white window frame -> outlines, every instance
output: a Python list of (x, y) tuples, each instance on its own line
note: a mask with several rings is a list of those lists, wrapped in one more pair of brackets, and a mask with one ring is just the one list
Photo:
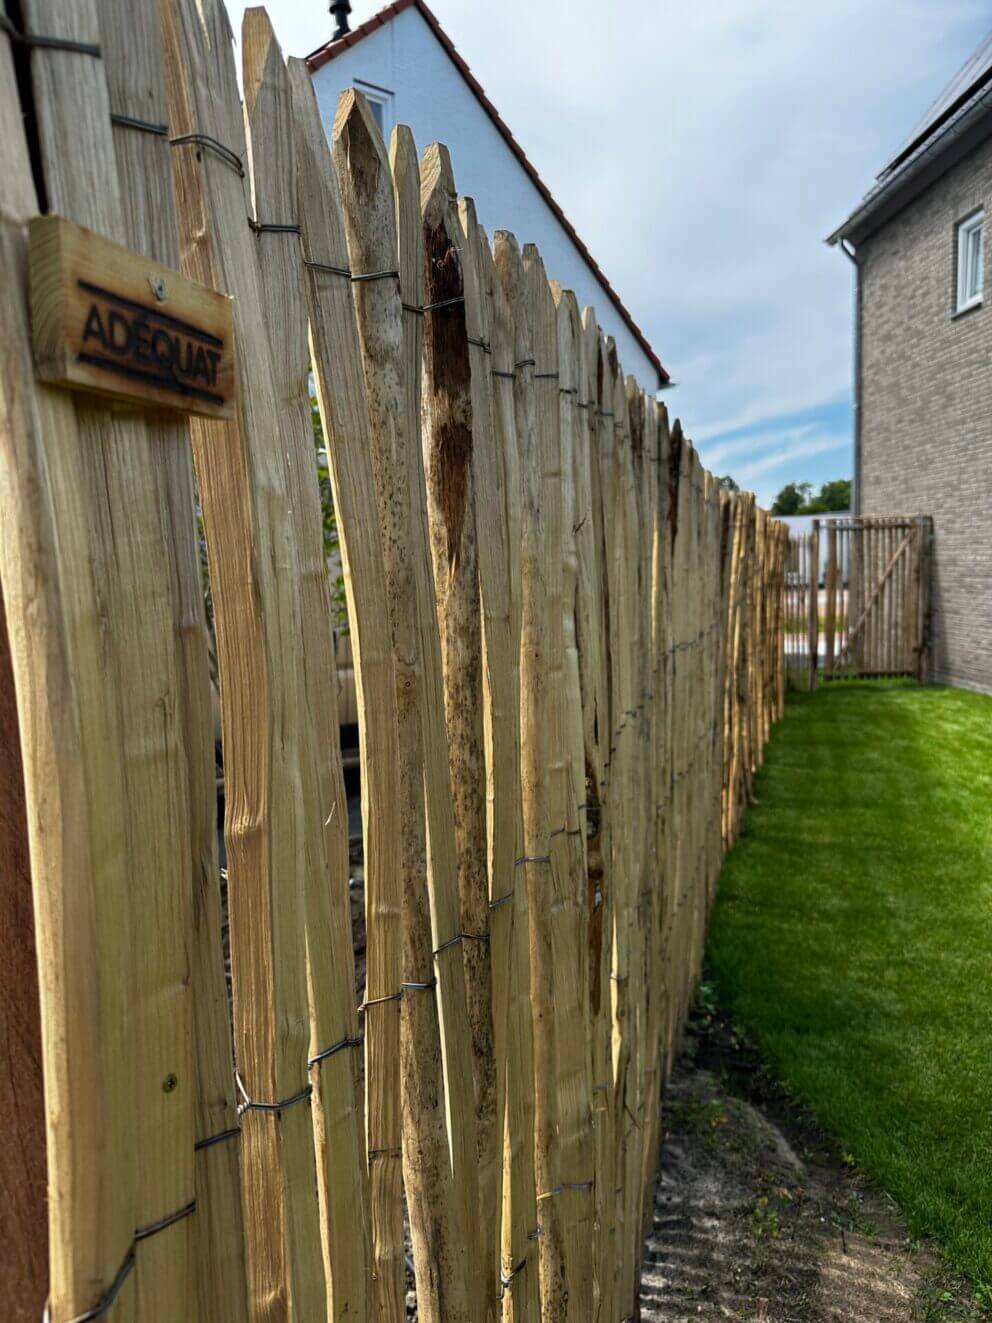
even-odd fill
[[(984, 209), (979, 209), (959, 222), (957, 226), (957, 267), (956, 312), (960, 313), (981, 305), (983, 301), (984, 275)], [(977, 240), (977, 286), (972, 286), (970, 277), (974, 274), (972, 259)]]
[(372, 107), (379, 107), (381, 118), (381, 129), (384, 140), (388, 148), (393, 124), (393, 92), (383, 87), (355, 78), (352, 83), (356, 90), (364, 94)]

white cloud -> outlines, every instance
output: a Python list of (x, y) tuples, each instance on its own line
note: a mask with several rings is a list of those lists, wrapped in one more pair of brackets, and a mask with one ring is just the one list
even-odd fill
[(780, 448), (789, 441), (806, 436), (814, 430), (814, 424), (810, 423), (797, 427), (783, 428), (765, 432), (753, 433), (727, 442), (704, 443), (698, 446), (701, 457), (708, 468), (715, 472), (730, 459), (735, 459), (739, 456), (754, 455), (770, 447)]
[(748, 486), (760, 475), (787, 465), (800, 458), (804, 459), (820, 454), (839, 450), (849, 446), (848, 437), (826, 436), (785, 446), (771, 454), (741, 467), (736, 470), (737, 481), (743, 486)]
[[(940, 89), (982, 36), (989, 21), (985, 0), (836, 0), (827, 6), (787, 0), (628, 0), (605, 7), (601, 0), (499, 0), (433, 0), (432, 7), (680, 385), (666, 400), (692, 437), (710, 436), (843, 399), (850, 383), (851, 270), (842, 255), (825, 247), (822, 239), (850, 211)], [(332, 26), (323, 0), (269, 0), (273, 21), (288, 52), (303, 54), (327, 38)], [(360, 22), (380, 7), (371, 0), (355, 0), (353, 22)], [(227, 0), (237, 32), (245, 4)]]

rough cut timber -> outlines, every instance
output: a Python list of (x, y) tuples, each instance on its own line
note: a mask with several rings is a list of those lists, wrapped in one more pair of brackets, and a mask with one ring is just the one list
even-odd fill
[(454, 179), (447, 148), (435, 143), (427, 148), (421, 164), (425, 310), (424, 349), (424, 450), (431, 548), (445, 681), (445, 701), (458, 848), (461, 944), (465, 966), (470, 1020), (472, 1026), (479, 1179), (484, 1239), (482, 1250), (485, 1274), (494, 1283), (496, 1274), (500, 1146), (496, 1123), (496, 1076), (493, 1023), (482, 682), (482, 655), (473, 454), (475, 435), (465, 299), (465, 267), (472, 255), (464, 246), (456, 212)]
[[(246, 1273), (231, 1029), (221, 936), (221, 907), (217, 850), (215, 736), (189, 430), (184, 418), (158, 419), (152, 450), (173, 577), (173, 623), (179, 683), (177, 693), (187, 774), (190, 850), (193, 896), (191, 964), (196, 1072), (196, 1235), (194, 1239), (196, 1294), (201, 1323), (225, 1323), (230, 1311), (246, 1312)], [(130, 0), (102, 0), (100, 19), (111, 109), (118, 119), (114, 126), (114, 145), (121, 185), (127, 239), (134, 249), (174, 269), (179, 264), (179, 241), (173, 192), (171, 150), (162, 136), (138, 132), (127, 125), (137, 115), (157, 123), (167, 119), (158, 14), (154, 5), (133, 5)], [(196, 286), (199, 295), (222, 301), (225, 320), (231, 313), (230, 300)], [(134, 41), (144, 56), (135, 59), (128, 47)], [(230, 1136), (219, 1144), (203, 1144), (218, 1134)], [(229, 324), (225, 335), (232, 348), (233, 329)]]
[[(173, 148), (184, 269), (191, 277), (233, 294), (239, 391), (234, 421), (193, 419), (191, 432), (209, 554), (221, 682), (235, 1039), (243, 1111), (241, 1135), (250, 1319), (272, 1323), (321, 1317), (326, 1307), (308, 1071), (310, 1032), (305, 939), (304, 848), (300, 820), (300, 724), (304, 719), (299, 665), (300, 615), (296, 543), (285, 462), (278, 445), (279, 416), (272, 364), (261, 314), (263, 302), (243, 173), (246, 152), (229, 23), (221, 0), (178, 0), (163, 7), (171, 131), (181, 142)], [(204, 134), (230, 150), (231, 158), (202, 148), (187, 135)]]
[[(295, 651), (300, 674), (299, 774), (310, 1025), (310, 1064), (328, 1320), (350, 1320), (366, 1313), (371, 1276), (367, 1175), (361, 1097), (356, 1076), (357, 1052), (351, 1049), (317, 1060), (329, 1046), (358, 1037), (353, 946), (349, 897), (348, 816), (341, 756), (333, 630), (334, 607), (325, 555), (309, 385), (308, 329), (304, 273), (298, 236), (293, 231), (254, 229), (267, 332), (277, 393), (280, 449), (284, 459), (297, 558), (293, 573), (298, 581), (301, 605), (300, 632)], [(249, 137), (256, 226), (264, 226), (269, 218), (295, 216), (298, 191), (290, 88), (286, 66), (264, 9), (246, 10), (242, 41), (246, 115)]]
[(332, 476), (359, 698), (367, 944), (367, 980), (365, 994), (366, 1124), (370, 1189), (373, 1266), (372, 1309), (377, 1317), (391, 1322), (405, 1317), (405, 1265), (402, 1232), (402, 1130), (400, 1084), (400, 986), (402, 979), (402, 887), (399, 840), (399, 752), (393, 651), (364, 374), (350, 280), (340, 272), (350, 270), (339, 184), (305, 63), (293, 60), (290, 66), (298, 176), (298, 212), (306, 265), (311, 357)]
[(474, 278), (466, 287), (466, 314), (476, 329), (472, 368), (473, 416), (488, 408), (491, 432), (473, 452), (483, 625), (484, 701), (488, 790), (489, 865), (495, 1047), (497, 1058), (498, 1112), (503, 1143), (501, 1277), (504, 1283), (504, 1321), (539, 1319), (539, 1272), (534, 1233), (538, 1224), (533, 1149), (533, 1036), (530, 1011), (529, 922), (527, 891), (518, 862), (524, 850), (520, 777), (520, 652), (522, 609), (520, 566), (521, 490), (514, 401), (514, 326), (485, 232), (478, 225), (470, 199), (459, 203), (459, 217), (466, 244), (472, 243)]
[[(170, 556), (162, 515), (154, 451), (157, 425), (77, 399), (81, 445), (78, 501), (91, 521), (103, 521), (103, 546), (94, 564), (109, 658), (96, 683), (105, 692), (94, 701), (117, 706), (120, 724), (118, 763), (123, 785), (123, 835), (109, 847), (121, 865), (122, 878), (97, 898), (99, 930), (91, 956), (106, 987), (101, 991), (104, 1033), (115, 1036), (124, 1082), (117, 1111), (132, 1110), (120, 1151), (115, 1149), (113, 1131), (95, 1152), (107, 1178), (124, 1187), (118, 1197), (130, 1202), (130, 1222), (112, 1277), (80, 1283), (79, 1311), (95, 1306), (129, 1256), (135, 1267), (129, 1283), (137, 1319), (152, 1319), (156, 1310), (186, 1313), (191, 1305), (193, 1275), (191, 1271), (195, 1081), (193, 1061), (189, 945), (192, 912), (187, 783), (179, 705)], [(129, 186), (155, 188), (155, 179), (120, 179), (112, 133), (106, 70), (101, 61), (41, 46), (30, 57), (41, 163), (49, 209), (120, 243), (127, 239), (123, 195)], [(93, 0), (33, 0), (22, 7), (28, 31), (97, 44), (102, 34)], [(154, 23), (149, 44), (137, 6), (123, 14), (123, 40), (149, 61), (161, 58)], [(78, 1242), (93, 1234), (93, 1223), (77, 1222), (66, 1230)], [(58, 1317), (68, 1306), (52, 1273)], [(140, 1232), (165, 1220), (166, 1228), (145, 1238)]]

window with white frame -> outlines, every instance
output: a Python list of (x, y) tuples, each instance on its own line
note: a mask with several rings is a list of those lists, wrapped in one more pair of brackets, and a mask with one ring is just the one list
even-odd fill
[(979, 210), (960, 222), (957, 227), (957, 288), (956, 311), (960, 312), (981, 304), (983, 293), (983, 232), (984, 210)]
[(363, 93), (368, 101), (370, 108), (384, 139), (388, 143), (392, 125), (392, 109), (393, 93), (388, 89), (364, 81), (356, 78), (354, 84), (355, 89)]

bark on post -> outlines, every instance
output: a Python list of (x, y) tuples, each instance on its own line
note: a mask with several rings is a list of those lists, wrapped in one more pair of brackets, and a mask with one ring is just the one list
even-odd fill
[[(419, 175), (412, 135), (403, 126), (394, 132), (392, 173), (378, 129), (364, 98), (350, 90), (342, 95), (335, 122), (334, 153), (341, 189), (352, 271), (399, 271), (399, 278), (356, 283), (356, 312), (364, 366), (393, 644), (399, 726), (404, 928), (402, 1035), (404, 1175), (416, 1271), (418, 1314), (426, 1320), (469, 1320), (484, 1306), (475, 1230), (478, 1214), (474, 1108), (460, 1105), (472, 1089), (469, 1027), (459, 952), (452, 951), (443, 965), (449, 979), (436, 990), (433, 951), (457, 927), (457, 856), (444, 715), (440, 650), (427, 539), (426, 492), (420, 443), (421, 307), (423, 299)], [(446, 1122), (446, 1078), (452, 1128), (452, 1165)], [(432, 938), (431, 898), (442, 937)], [(442, 1022), (448, 1047), (443, 1071)]]
[[(441, 638), (451, 771), (457, 833), (461, 927), (456, 944), (462, 945), (472, 1029), (480, 1200), (487, 1241), (482, 1247), (484, 1270), (495, 1286), (499, 1144), (496, 1126), (496, 1072), (494, 1056), (482, 686), (482, 656), (473, 452), (475, 441), (470, 356), (467, 336), (463, 263), (469, 260), (456, 214), (454, 180), (447, 148), (435, 143), (426, 150), (421, 167), (424, 262), (424, 450), (431, 549)], [(439, 952), (439, 960), (451, 959), (450, 949)]]

